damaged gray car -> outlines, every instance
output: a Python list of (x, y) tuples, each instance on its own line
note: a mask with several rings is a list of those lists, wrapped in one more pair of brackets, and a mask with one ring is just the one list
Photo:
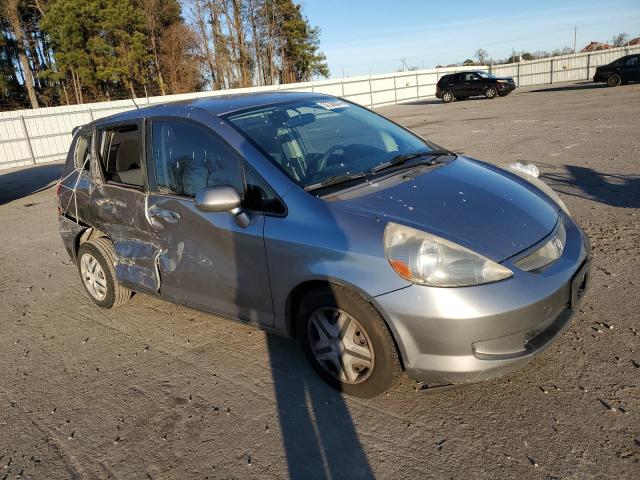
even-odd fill
[(135, 292), (155, 295), (172, 302), (252, 324), (270, 332), (297, 338), (313, 368), (328, 384), (350, 395), (377, 396), (391, 386), (402, 372), (434, 388), (489, 379), (523, 366), (560, 336), (584, 293), (589, 279), (589, 241), (558, 196), (540, 180), (521, 170), (507, 170), (445, 150), (371, 111), (337, 98), (317, 94), (280, 92), (205, 98), (140, 109), (101, 119), (76, 130), (57, 193), (62, 238), (91, 300), (104, 309), (120, 306)]

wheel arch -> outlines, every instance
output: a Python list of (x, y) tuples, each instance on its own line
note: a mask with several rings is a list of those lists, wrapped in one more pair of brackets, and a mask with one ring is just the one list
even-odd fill
[(77, 234), (74, 244), (74, 256), (77, 260), (78, 251), (81, 245), (96, 238), (105, 237), (111, 240), (107, 234), (98, 229), (94, 227), (89, 226)]
[(394, 343), (398, 356), (402, 370), (404, 370), (404, 350), (399, 343), (394, 329), (389, 325), (387, 317), (381, 313), (378, 305), (367, 295), (354, 285), (329, 279), (314, 279), (312, 280), (304, 281), (293, 288), (287, 297), (285, 311), (286, 316), (285, 321), (287, 334), (293, 338), (298, 338), (296, 317), (301, 301), (307, 293), (315, 289), (338, 287), (350, 290), (359, 295), (362, 299), (370, 304), (378, 314), (387, 328)]

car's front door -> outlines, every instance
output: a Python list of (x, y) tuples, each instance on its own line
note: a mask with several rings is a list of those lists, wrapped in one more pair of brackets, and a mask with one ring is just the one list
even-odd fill
[(207, 126), (187, 120), (166, 118), (152, 121), (147, 130), (149, 139), (148, 153), (154, 164), (151, 181), (155, 188), (148, 198), (147, 214), (162, 248), (157, 261), (161, 282), (160, 293), (169, 298), (211, 311), (265, 326), (273, 326), (273, 311), (263, 235), (264, 215), (256, 212), (250, 212), (251, 223), (247, 226), (238, 226), (234, 216), (226, 212), (202, 212), (195, 206), (194, 199), (196, 192), (202, 188), (220, 185), (231, 185), (244, 196), (244, 176), (241, 158)]
[(621, 74), (623, 81), (640, 81), (640, 55), (635, 55), (627, 58), (621, 66), (620, 68)]

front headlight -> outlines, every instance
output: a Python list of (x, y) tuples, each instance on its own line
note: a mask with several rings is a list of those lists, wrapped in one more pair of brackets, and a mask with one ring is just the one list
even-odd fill
[(413, 283), (439, 287), (453, 287), (468, 286), (494, 282), (511, 277), (512, 273), (509, 269), (490, 260), (485, 257), (452, 242), (425, 232), (395, 223), (389, 222), (385, 228), (384, 237), (384, 245), (388, 261), (397, 274)]

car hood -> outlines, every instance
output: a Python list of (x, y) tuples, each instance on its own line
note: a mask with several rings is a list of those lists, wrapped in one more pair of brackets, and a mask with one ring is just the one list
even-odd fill
[(497, 168), (459, 156), (455, 161), (415, 174), (419, 170), (408, 171), (331, 196), (329, 203), (335, 208), (352, 214), (370, 216), (378, 221), (392, 221), (410, 226), (448, 239), (497, 261), (501, 261), (526, 249), (552, 232), (558, 220), (558, 207), (528, 182)]

